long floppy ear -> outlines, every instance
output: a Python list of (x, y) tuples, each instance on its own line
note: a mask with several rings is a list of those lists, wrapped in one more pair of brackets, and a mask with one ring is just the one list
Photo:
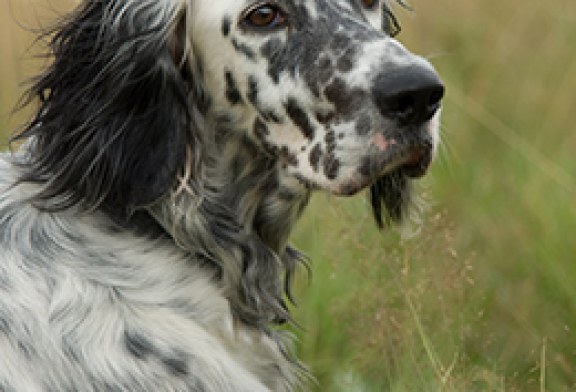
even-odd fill
[(90, 208), (102, 207), (126, 214), (159, 198), (173, 186), (190, 152), (197, 154), (200, 148), (191, 106), (194, 92), (187, 33), (185, 2), (174, 0), (86, 0), (71, 16), (49, 34), (51, 64), (29, 90), (28, 102), (38, 97), (41, 106), (30, 124), (15, 140), (32, 137), (29, 144), (31, 151), (24, 165), (25, 173), (22, 180), (44, 183), (43, 191), (35, 198), (49, 208), (61, 208), (80, 203)]

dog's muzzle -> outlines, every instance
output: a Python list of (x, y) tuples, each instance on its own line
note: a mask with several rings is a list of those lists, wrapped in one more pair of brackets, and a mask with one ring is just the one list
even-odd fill
[[(377, 75), (373, 81), (372, 94), (375, 103), (381, 115), (396, 124), (400, 133), (410, 133), (421, 134), (422, 127), (433, 118), (440, 108), (442, 99), (444, 95), (444, 87), (439, 77), (432, 67), (427, 62), (423, 61), (406, 66), (397, 66)], [(431, 163), (433, 146), (431, 142), (425, 139), (421, 139), (415, 143), (413, 142), (401, 147), (397, 161), (398, 167), (409, 177), (413, 178), (423, 176)], [(415, 140), (414, 135), (405, 135), (407, 139)]]

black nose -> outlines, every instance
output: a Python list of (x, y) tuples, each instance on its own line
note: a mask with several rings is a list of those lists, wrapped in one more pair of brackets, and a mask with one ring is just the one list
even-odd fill
[(444, 94), (444, 87), (437, 74), (429, 66), (414, 65), (380, 73), (375, 79), (373, 87), (373, 96), (376, 104), (383, 116), (399, 121), (403, 125), (419, 125), (433, 117), (440, 107), (440, 102)]

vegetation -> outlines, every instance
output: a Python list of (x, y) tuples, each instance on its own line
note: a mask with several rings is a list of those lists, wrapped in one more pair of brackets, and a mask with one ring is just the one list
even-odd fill
[[(396, 9), (403, 28), (400, 39), (415, 52), (427, 55), (437, 67), (448, 87), (443, 120), (443, 144), (439, 159), (420, 187), (429, 205), (421, 223), (401, 230), (376, 231), (365, 198), (340, 199), (320, 194), (315, 197), (292, 240), (310, 256), (313, 273), (310, 280), (302, 273), (295, 316), (302, 328), (297, 330), (300, 354), (319, 378), (319, 391), (576, 391), (576, 203), (576, 131), (576, 48), (576, 2), (570, 0), (550, 2), (411, 0), (416, 13)], [(30, 25), (44, 14), (46, 3), (65, 7), (65, 0), (3, 0), (12, 5), (13, 12), (0, 14), (0, 109), (6, 114), (20, 92), (14, 82), (32, 74), (33, 64), (20, 67), (29, 36), (20, 36), (13, 19), (24, 20)], [(22, 118), (8, 119), (0, 118), (0, 132), (14, 126)]]

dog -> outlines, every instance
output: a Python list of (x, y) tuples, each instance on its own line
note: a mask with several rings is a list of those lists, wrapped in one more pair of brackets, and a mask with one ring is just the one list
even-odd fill
[(294, 391), (308, 388), (309, 371), (295, 358), (289, 337), (280, 326), (292, 322), (288, 309), (295, 269), (307, 259), (288, 244), (289, 233), (316, 189), (347, 197), (367, 188), (376, 223), (381, 227), (401, 220), (409, 207), (412, 181), (425, 174), (436, 152), (443, 85), (430, 63), (408, 51), (393, 37), (399, 26), (384, 0), (83, 0), (72, 13), (39, 39), (47, 41), (49, 65), (33, 82), (25, 100), (38, 106), (28, 125), (13, 138), (12, 151), (0, 157), (0, 391)]

